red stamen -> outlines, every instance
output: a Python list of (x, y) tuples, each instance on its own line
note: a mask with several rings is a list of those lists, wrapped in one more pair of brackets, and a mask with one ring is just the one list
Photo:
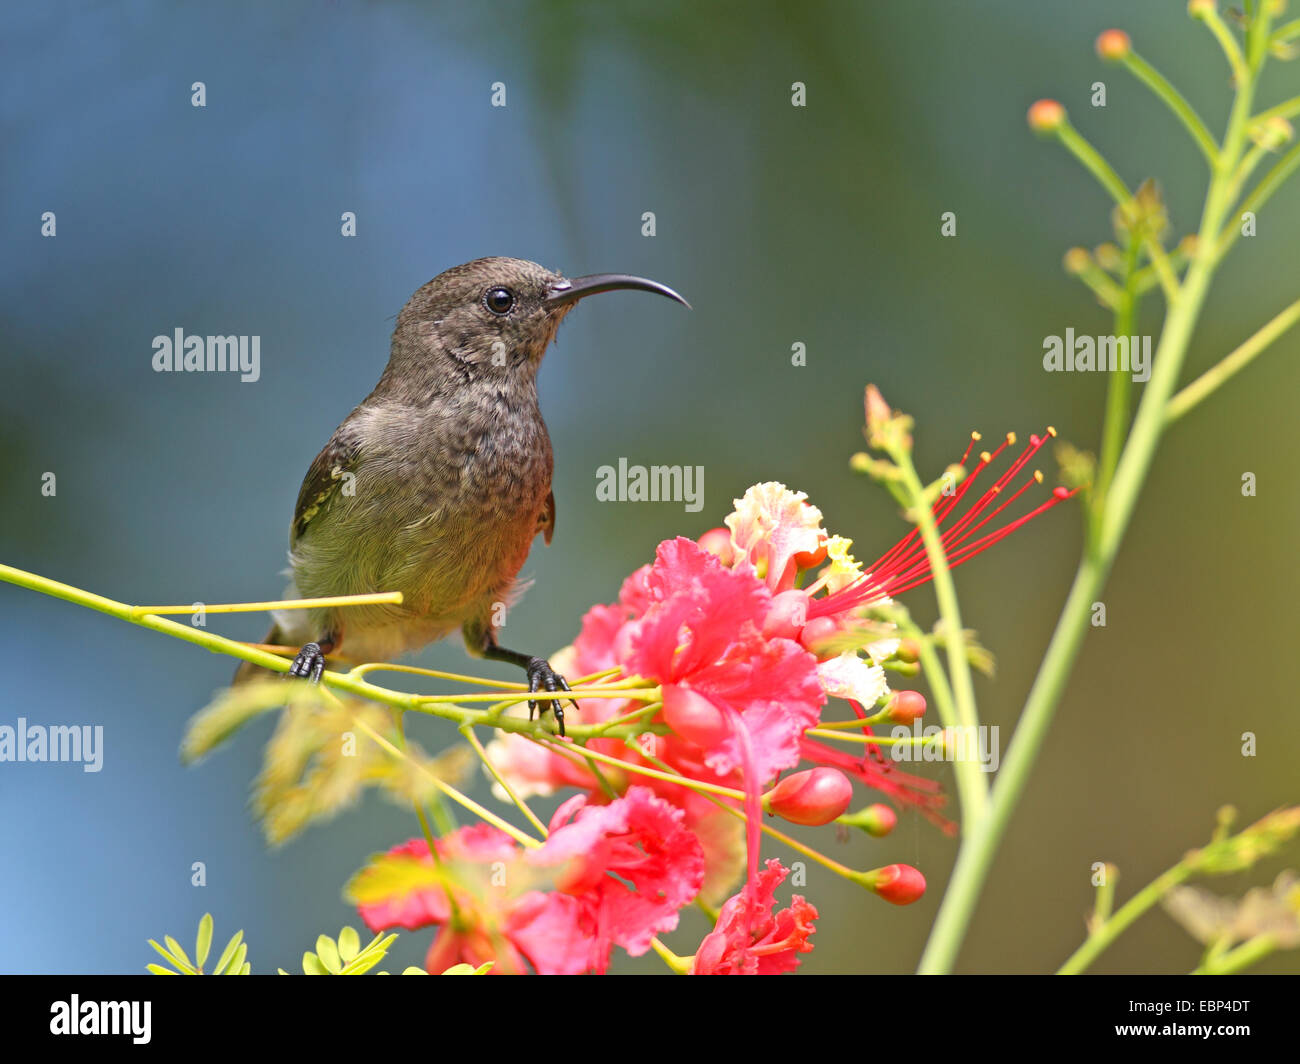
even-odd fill
[[(1017, 438), (1010, 432), (993, 452), (981, 452), (977, 463), (953, 493), (942, 495), (930, 507), (950, 569), (959, 565), (992, 546), (1035, 517), (1073, 496), (1078, 490), (1054, 489), (1051, 498), (1003, 527), (974, 538), (978, 532), (999, 516), (1032, 486), (1043, 481), (1038, 472), (1010, 494), (1005, 490), (1056, 432), (1050, 425), (1043, 436), (1031, 435), (1028, 446), (1011, 463), (947, 528), (942, 527), (973, 489), (977, 480)], [(913, 528), (856, 582), (831, 595), (813, 600), (809, 605), (808, 618), (834, 614), (910, 590), (929, 581), (933, 576), (919, 528)], [(964, 469), (979, 435), (974, 432), (958, 465)]]

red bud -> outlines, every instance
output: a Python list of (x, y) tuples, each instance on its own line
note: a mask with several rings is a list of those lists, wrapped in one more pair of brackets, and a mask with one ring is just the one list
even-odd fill
[(1059, 102), (1049, 99), (1042, 99), (1035, 102), (1028, 111), (1028, 124), (1033, 131), (1040, 134), (1048, 134), (1056, 132), (1063, 126), (1066, 120), (1066, 112), (1064, 108)]
[(663, 689), (663, 714), (665, 722), (680, 736), (706, 749), (716, 746), (728, 736), (730, 730), (727, 718), (723, 711), (707, 698), (690, 688), (676, 685), (666, 685)]
[(834, 768), (820, 767), (790, 775), (780, 781), (762, 797), (764, 809), (794, 823), (805, 825), (821, 825), (831, 822), (845, 812), (852, 797), (852, 784), (846, 775)]
[(807, 622), (807, 610), (809, 598), (807, 592), (795, 589), (778, 593), (774, 598), (763, 625), (763, 635), (768, 638), (783, 638), (798, 640), (800, 632)]
[(734, 549), (732, 543), (730, 530), (724, 527), (719, 527), (704, 533), (697, 542), (701, 548), (710, 553), (715, 555), (724, 566), (730, 566), (734, 559)]
[(878, 896), (894, 904), (901, 905), (911, 904), (923, 896), (926, 888), (926, 881), (921, 872), (912, 866), (903, 864), (893, 864), (866, 874), (873, 880), (871, 887)]
[(827, 548), (824, 541), (817, 550), (796, 552), (793, 557), (798, 569), (810, 569), (823, 563), (827, 556)]
[(910, 690), (901, 690), (893, 694), (885, 708), (890, 720), (896, 723), (908, 724), (924, 715), (927, 707), (926, 699), (918, 692)]
[(822, 653), (819, 645), (824, 643), (835, 635), (838, 631), (838, 627), (835, 621), (829, 616), (823, 616), (812, 619), (802, 629), (799, 636), (800, 643), (807, 649), (816, 654)]
[(1097, 54), (1103, 59), (1110, 61), (1118, 61), (1124, 59), (1131, 51), (1131, 39), (1127, 33), (1118, 29), (1110, 29), (1105, 31), (1097, 38), (1096, 45)]

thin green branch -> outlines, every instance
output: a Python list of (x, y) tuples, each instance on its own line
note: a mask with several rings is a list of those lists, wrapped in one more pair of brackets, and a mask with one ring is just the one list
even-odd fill
[(1300, 320), (1300, 299), (1290, 305), (1214, 366), (1181, 390), (1170, 401), (1165, 411), (1166, 424), (1171, 424), (1192, 409), (1244, 368), (1259, 354)]
[(1129, 49), (1122, 62), (1131, 73), (1150, 88), (1155, 95), (1162, 101), (1179, 120), (1190, 134), (1213, 171), (1217, 164), (1219, 147), (1197, 112), (1168, 80), (1133, 50)]

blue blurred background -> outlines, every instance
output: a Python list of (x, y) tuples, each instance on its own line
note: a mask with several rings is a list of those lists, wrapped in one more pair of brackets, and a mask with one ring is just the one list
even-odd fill
[[(331, 430), (379, 378), (395, 315), (413, 290), (446, 267), (481, 255), (519, 255), (568, 272), (637, 272), (679, 288), (695, 311), (630, 294), (591, 300), (567, 321), (539, 382), (556, 453), (557, 538), (525, 567), (536, 583), (510, 616), (510, 645), (546, 651), (570, 641), (587, 606), (608, 599), (662, 538), (717, 526), (749, 483), (775, 478), (807, 492), (864, 558), (881, 554), (906, 528), (885, 495), (849, 473), (867, 381), (917, 418), (918, 461), (935, 476), (976, 427), (991, 437), (1055, 425), (1065, 440), (1096, 448), (1104, 380), (1041, 370), (1044, 335), (1109, 332), (1109, 316), (1058, 264), (1067, 246), (1111, 239), (1108, 201), (1062, 151), (1027, 132), (1024, 111), (1037, 96), (1057, 96), (1128, 181), (1158, 177), (1178, 235), (1196, 227), (1206, 174), (1193, 144), (1143, 89), (1093, 55), (1095, 34), (1115, 23), (1221, 129), (1230, 92), (1223, 57), (1178, 0), (1149, 3), (656, 3), (167, 5), (163, 3), (6, 5), (1, 17), (0, 560), (131, 603), (258, 600), (281, 593), (288, 523), (302, 474)], [(1293, 333), (1169, 434), (1106, 594), (1108, 627), (1091, 631), (1051, 735), (989, 880), (959, 968), (1019, 972), (1054, 969), (1081, 940), (1093, 861), (1118, 863), (1121, 899), (1205, 839), (1221, 803), (1254, 817), (1296, 796), (1300, 727), (1289, 669), (1297, 636), (1293, 419), (1300, 338)], [(176, 757), (185, 722), (230, 676), (232, 661), (14, 586), (0, 585), (0, 723), (103, 724), (104, 771), (62, 765), (0, 764), (0, 971), (141, 971), (164, 932), (190, 943), (200, 914), (214, 912), (218, 938), (244, 927), (255, 972), (293, 967), (318, 934), (358, 921), (339, 891), (367, 856), (419, 832), (412, 816), (376, 797), (272, 851), (246, 809), (270, 717), (194, 769)], [(1078, 509), (1061, 507), (958, 574), (965, 616), (999, 657), (997, 679), (977, 681), (983, 715), (1008, 738), (1073, 572), (1080, 543)], [(824, 912), (807, 972), (907, 972), (916, 965), (956, 844), (911, 814), (888, 840), (819, 838), (839, 860), (862, 868), (906, 860), (930, 877), (930, 894), (910, 909), (893, 908), (811, 867), (803, 890)], [(1216, 282), (1187, 371), (1204, 369), (1296, 296), (1300, 188), (1279, 193)], [(152, 338), (180, 327), (188, 333), (261, 335), (261, 378), (152, 372)], [(595, 469), (627, 461), (705, 466), (705, 505), (596, 503)], [(1184, 971), (1200, 950), (1163, 912), (1152, 913), (1102, 958), (1098, 971)], [(1278, 64), (1263, 89), (1265, 105), (1296, 94), (1300, 66)], [(210, 628), (242, 639), (262, 636), (264, 617), (211, 618)], [(415, 659), (436, 668), (468, 667), (454, 639)], [(427, 750), (453, 744), (450, 726), (413, 722)], [(705, 927), (691, 912), (670, 944), (689, 954)], [(429, 939), (403, 934), (395, 964), (418, 963)], [(932, 598), (921, 589), (907, 603), (928, 624)], [(1258, 757), (1239, 756), (1241, 732), (1259, 735)], [(1241, 497), (1242, 472), (1258, 475), (1258, 497)], [(206, 862), (207, 887), (189, 885), (193, 861)], [(1097, 80), (1107, 83), (1107, 108), (1088, 106)], [(57, 213), (57, 238), (40, 236), (44, 211)], [(957, 213), (957, 237), (939, 235), (944, 211)], [(653, 955), (615, 969), (663, 971)], [(792, 82), (807, 84), (807, 107), (791, 107)], [(342, 212), (356, 212), (357, 236), (340, 236)], [(1151, 298), (1141, 327), (1158, 330), (1158, 299)], [(507, 107), (490, 107), (492, 83), (505, 83)], [(206, 108), (190, 106), (194, 81), (206, 83)], [(790, 365), (794, 342), (806, 343), (807, 367)], [(57, 473), (57, 496), (40, 494), (44, 472)], [(1267, 882), (1286, 861), (1274, 859), (1252, 878)], [(1263, 967), (1297, 971), (1294, 953)], [(1247, 878), (1211, 884), (1239, 894)]]

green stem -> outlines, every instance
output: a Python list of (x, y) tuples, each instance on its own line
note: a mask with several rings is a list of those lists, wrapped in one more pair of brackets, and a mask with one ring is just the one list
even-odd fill
[(1257, 214), (1263, 205), (1300, 164), (1300, 144), (1297, 144), (1278, 160), (1242, 202), (1236, 212), (1236, 220), (1217, 236), (1217, 255), (1221, 259), (1241, 235), (1241, 217), (1248, 212)]
[[(1090, 518), (1090, 544), (1095, 546), (1100, 532), (1100, 524), (1106, 498), (1123, 446), (1128, 426), (1131, 384), (1130, 377), (1119, 365), (1118, 361), (1109, 378), (1096, 483), (1091, 496)], [(1115, 337), (1130, 337), (1133, 333), (1139, 299), (1136, 290), (1136, 274), (1140, 245), (1130, 234), (1127, 241), (1124, 268), (1124, 295), (1113, 316)]]
[(1130, 50), (1124, 60), (1126, 67), (1161, 99), (1190, 133), (1208, 162), (1212, 171), (1215, 167), (1219, 149), (1201, 118), (1184, 97), (1156, 70), (1135, 52)]
[(1190, 866), (1180, 864), (1167, 871), (1136, 894), (1112, 916), (1097, 926), (1074, 954), (1062, 965), (1057, 974), (1067, 975), (1081, 973), (1124, 931), (1142, 915), (1155, 905), (1170, 890), (1194, 874)]
[(1259, 354), (1300, 320), (1300, 300), (1296, 300), (1232, 352), (1194, 381), (1183, 388), (1171, 399), (1166, 409), (1166, 424), (1171, 424), (1188, 412), (1244, 368)]
[[(978, 723), (974, 691), (958, 600), (943, 543), (923, 486), (917, 473), (910, 452), (891, 455), (902, 473), (902, 482), (925, 547), (944, 631), (949, 673), (951, 677), (956, 724), (975, 733)], [(966, 832), (985, 814), (989, 792), (985, 776), (976, 760), (958, 759), (952, 763), (962, 808), (962, 818)]]
[(1109, 162), (1066, 120), (1059, 129), (1057, 134), (1061, 142), (1093, 175), (1117, 204), (1122, 205), (1131, 198), (1128, 188), (1115, 172)]
[(1254, 938), (1229, 951), (1221, 953), (1202, 962), (1191, 974), (1196, 975), (1212, 974), (1217, 975), (1233, 974), (1253, 965), (1277, 949), (1279, 944), (1273, 934), (1265, 933)]
[(919, 967), (921, 973), (939, 973), (951, 971), (997, 847), (1024, 790), (1090, 622), (1091, 606), (1103, 587), (1134, 510), (1166, 421), (1166, 411), (1218, 260), (1215, 239), (1231, 206), (1227, 193), (1244, 146), (1257, 73), (1266, 56), (1269, 22), (1268, 5), (1263, 5), (1249, 32), (1250, 75), (1239, 83), (1222, 149), (1208, 191), (1195, 254), (1177, 300), (1169, 308), (1155, 356), (1155, 365), (1106, 499), (1096, 550), (1085, 554), (1025, 705), (991, 795), (988, 812), (965, 837)]

